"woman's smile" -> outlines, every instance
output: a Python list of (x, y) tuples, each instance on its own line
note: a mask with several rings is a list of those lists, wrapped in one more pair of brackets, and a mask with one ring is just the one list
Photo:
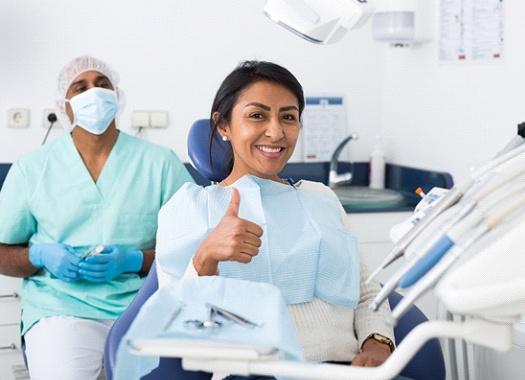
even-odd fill
[(294, 151), (300, 130), (300, 120), (298, 100), (294, 94), (281, 84), (264, 80), (260, 80), (245, 88), (239, 96), (232, 110), (230, 124), (225, 124), (219, 129), (221, 133), (231, 144), (234, 157), (234, 163), (232, 172), (229, 177), (230, 183), (247, 174), (251, 174), (262, 178), (280, 181), (278, 174), (284, 167)]

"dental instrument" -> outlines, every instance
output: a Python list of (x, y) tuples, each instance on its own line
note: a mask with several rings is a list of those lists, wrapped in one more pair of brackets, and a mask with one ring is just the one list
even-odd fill
[[(399, 282), (410, 269), (417, 264), (420, 257), (425, 253), (429, 251), (432, 247), (436, 245), (446, 232), (451, 227), (469, 213), (474, 206), (474, 204), (469, 204), (468, 207), (464, 207), (459, 210), (459, 212), (456, 212), (456, 205), (439, 216), (446, 219), (440, 224), (438, 224), (438, 228), (433, 232), (433, 236), (415, 251), (409, 260), (406, 266), (401, 268), (390, 277), (380, 290), (369, 306), (372, 311), (376, 311), (379, 307), (398, 286)], [(446, 215), (452, 212), (452, 216)]]
[(84, 259), (88, 257), (92, 257), (97, 255), (101, 253), (104, 249), (104, 247), (103, 245), (99, 245), (86, 252), (82, 257), (82, 259)]
[(422, 212), (425, 214), (428, 213), (440, 198), (449, 191), (448, 189), (435, 187), (431, 189), (428, 193), (424, 193), (420, 186), (415, 191), (416, 194), (420, 195), (422, 199), (416, 206), (414, 210), (415, 213)]
[(189, 330), (200, 330), (215, 329), (221, 327), (222, 323), (218, 321), (214, 320), (215, 309), (211, 307), (208, 315), (208, 319), (204, 320), (186, 320), (184, 323), (184, 327)]
[(176, 307), (173, 313), (170, 317), (166, 323), (163, 328), (163, 331), (167, 331), (168, 329), (179, 314), (183, 307), (187, 305), (181, 301), (181, 304)]
[(523, 123), (518, 124), (518, 131), (516, 136), (512, 138), (510, 142), (499, 152), (497, 154), (495, 157), (498, 157), (515, 148), (525, 143), (525, 122), (521, 122)]
[[(492, 172), (484, 176), (485, 182), (481, 187), (473, 188), (474, 194), (462, 202), (458, 212), (442, 223), (442, 227), (435, 232), (433, 237), (424, 246), (414, 251), (407, 265), (394, 274), (383, 286), (369, 306), (374, 312), (403, 280), (403, 287), (407, 287), (420, 277), (420, 273), (425, 272), (435, 264), (453, 245), (453, 240), (445, 235), (450, 229), (464, 218), (479, 204), (487, 197), (492, 198), (483, 208), (486, 210), (506, 198), (511, 196), (515, 193), (524, 189), (525, 177), (523, 173), (525, 166), (525, 155), (518, 155), (514, 159), (500, 165), (498, 173)], [(505, 185), (514, 180), (519, 184), (505, 190)], [(423, 256), (428, 254), (426, 260), (419, 261)], [(467, 223), (476, 219), (467, 219)], [(468, 223), (463, 226), (468, 228)]]
[(514, 164), (516, 157), (519, 157), (525, 153), (525, 144), (523, 144), (494, 159), (482, 167), (472, 172), (468, 178), (464, 182), (457, 186), (452, 187), (449, 192), (443, 195), (440, 202), (396, 244), (379, 266), (372, 273), (367, 280), (367, 282), (374, 278), (382, 270), (402, 256), (407, 248), (412, 242), (438, 215), (458, 202), (473, 185), (485, 175), (496, 168), (502, 166), (509, 166), (510, 163)]
[[(398, 242), (409, 231), (424, 217), (428, 214), (441, 198), (445, 194), (450, 190), (445, 188), (433, 187), (429, 193), (425, 194), (426, 199), (422, 199), (416, 206), (414, 210), (414, 215), (402, 222), (398, 224), (393, 226), (390, 231), (390, 239), (394, 244)], [(429, 201), (425, 200), (428, 199)]]
[[(480, 238), (510, 217), (517, 215), (522, 215), (523, 208), (525, 207), (525, 193), (504, 202), (502, 206), (500, 205), (498, 210), (487, 217), (476, 227), (468, 231), (467, 235), (455, 245), (443, 259), (443, 261), (434, 266), (427, 276), (421, 278), (414, 287), (393, 310), (390, 322), (394, 324), (420, 296), (437, 283), (439, 279), (450, 266), (472, 245)], [(523, 188), (517, 190), (523, 191)]]
[[(214, 317), (217, 314), (223, 317), (228, 320), (232, 321), (242, 326), (251, 328), (256, 327), (260, 327), (262, 326), (243, 317), (237, 314), (214, 305), (206, 302), (206, 306), (210, 309), (209, 315), (207, 320), (188, 320), (184, 322), (184, 327), (189, 330), (193, 330), (210, 329), (218, 328), (222, 326), (222, 322), (215, 320)], [(180, 311), (181, 306), (176, 312)]]
[(261, 327), (262, 325), (257, 324), (243, 317), (232, 312), (226, 310), (222, 308), (207, 303), (207, 306), (218, 312), (216, 313), (243, 326), (248, 327)]
[(435, 245), (419, 259), (417, 263), (404, 275), (398, 284), (402, 288), (406, 288), (412, 285), (440, 260), (443, 255), (470, 230), (476, 225), (480, 223), (494, 207), (502, 208), (498, 205), (503, 204), (505, 208), (510, 203), (515, 207), (519, 207), (521, 197), (518, 195), (517, 199), (512, 199), (516, 194), (525, 191), (525, 183), (521, 181), (520, 186), (515, 186), (505, 191), (501, 191), (491, 198), (483, 202), (479, 202), (475, 208), (464, 218), (456, 223), (453, 227), (449, 229)]

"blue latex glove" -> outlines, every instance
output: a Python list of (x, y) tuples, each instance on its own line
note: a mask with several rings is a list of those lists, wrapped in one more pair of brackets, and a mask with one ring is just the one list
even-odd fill
[(67, 282), (72, 282), (80, 278), (79, 269), (80, 258), (75, 251), (70, 245), (55, 243), (53, 244), (38, 244), (32, 245), (29, 249), (29, 259), (34, 266), (40, 268), (45, 267), (51, 274), (60, 279)]
[(119, 276), (120, 274), (128, 272), (139, 272), (142, 266), (143, 260), (143, 252), (139, 250), (133, 251), (127, 251), (116, 245), (106, 245), (99, 255), (88, 257), (79, 263), (79, 272), (86, 280), (94, 282), (102, 282), (109, 281)]

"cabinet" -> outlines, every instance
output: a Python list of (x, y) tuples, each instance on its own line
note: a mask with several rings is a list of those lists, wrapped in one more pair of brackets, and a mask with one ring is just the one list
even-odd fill
[(20, 292), (22, 279), (18, 278), (8, 277), (0, 275), (0, 378), (4, 380), (19, 379), (30, 379), (25, 366), (21, 349), (20, 330)]
[[(352, 232), (357, 236), (359, 247), (363, 257), (371, 271), (375, 270), (381, 263), (393, 247), (393, 244), (389, 237), (390, 229), (395, 225), (409, 218), (413, 213), (409, 211), (407, 212), (385, 212), (363, 213), (348, 213), (347, 216)], [(415, 302), (415, 303), (429, 319), (436, 319), (438, 307), (438, 301), (432, 292), (428, 292)], [(400, 258), (379, 273), (376, 278), (379, 282), (384, 283), (400, 268), (405, 264), (404, 258)], [(406, 290), (396, 289), (401, 294), (405, 294)]]

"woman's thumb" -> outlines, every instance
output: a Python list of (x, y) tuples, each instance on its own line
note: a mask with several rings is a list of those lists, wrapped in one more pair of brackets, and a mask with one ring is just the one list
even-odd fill
[(230, 203), (226, 212), (225, 215), (238, 216), (239, 209), (240, 203), (240, 194), (237, 188), (233, 187), (231, 187), (231, 193), (232, 191), (231, 199)]

